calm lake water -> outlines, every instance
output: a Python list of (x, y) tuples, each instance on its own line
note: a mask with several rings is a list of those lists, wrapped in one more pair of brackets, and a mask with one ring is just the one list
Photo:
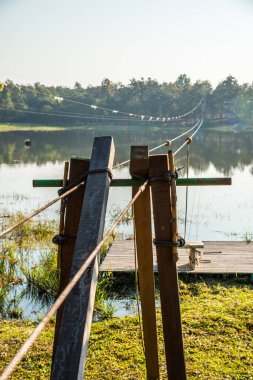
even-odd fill
[[(149, 125), (125, 127), (105, 126), (84, 127), (76, 129), (63, 129), (59, 131), (24, 131), (4, 132), (0, 133), (0, 215), (6, 215), (20, 211), (27, 214), (57, 196), (57, 188), (32, 188), (32, 179), (62, 178), (64, 162), (74, 156), (86, 158), (90, 157), (94, 136), (112, 135), (115, 141), (116, 149), (115, 163), (121, 162), (129, 158), (131, 145), (143, 145), (148, 144), (151, 148), (182, 133), (190, 127), (180, 128), (156, 127)], [(232, 177), (232, 186), (206, 187), (193, 187), (189, 188), (187, 239), (192, 240), (242, 240), (247, 237), (253, 238), (253, 199), (252, 195), (253, 181), (253, 135), (251, 131), (244, 131), (236, 126), (209, 129), (204, 124), (190, 147), (190, 177), (219, 177), (228, 176)], [(115, 210), (123, 209), (131, 197), (131, 189), (125, 188), (110, 188), (106, 225), (109, 226)], [(23, 300), (19, 306), (24, 308), (24, 318), (35, 319), (46, 311), (46, 307), (41, 309), (40, 305)], [(178, 187), (179, 233), (184, 234), (185, 188)], [(135, 313), (135, 304), (130, 301), (130, 307), (126, 300), (112, 302), (116, 308), (116, 315), (121, 316), (125, 314)], [(44, 218), (59, 219), (59, 203), (42, 213)], [(129, 177), (128, 167), (124, 167), (115, 171), (114, 178), (125, 178)], [(184, 148), (176, 158), (176, 166), (184, 166), (186, 162), (186, 152)], [(123, 234), (132, 235), (132, 224), (122, 224), (117, 231)], [(28, 149), (24, 145), (25, 138), (31, 138), (32, 146)], [(184, 142), (183, 138), (171, 146), (174, 151)], [(160, 149), (157, 153), (167, 153), (167, 148)], [(181, 170), (180, 175), (185, 177), (185, 172)]]
[[(32, 180), (36, 178), (62, 178), (64, 162), (74, 156), (86, 158), (90, 157), (94, 136), (112, 135), (115, 141), (116, 149), (115, 164), (129, 158), (131, 145), (142, 145), (147, 144), (152, 148), (190, 128), (171, 128), (161, 125), (156, 127), (150, 124), (140, 126), (98, 126), (56, 131), (17, 131), (0, 133), (0, 214), (13, 213), (17, 211), (28, 213), (57, 196), (57, 188), (32, 188)], [(187, 238), (191, 240), (199, 239), (206, 240), (240, 240), (253, 233), (253, 199), (252, 195), (253, 181), (253, 135), (251, 131), (243, 131), (237, 126), (209, 129), (204, 124), (190, 147), (190, 177), (219, 177), (228, 176), (232, 177), (232, 186), (206, 187), (190, 187), (189, 192)], [(109, 226), (114, 210), (123, 209), (130, 199), (131, 195), (131, 189), (123, 188), (111, 188), (108, 206), (107, 226)], [(178, 196), (179, 231), (183, 235), (183, 224), (185, 205), (185, 189), (179, 186)], [(58, 203), (43, 214), (45, 218), (58, 219)], [(129, 177), (128, 167), (124, 167), (115, 171), (114, 178), (125, 178)], [(176, 166), (185, 166), (186, 156), (185, 149), (176, 156)], [(132, 234), (132, 225), (120, 226), (119, 231), (125, 234)], [(28, 149), (24, 145), (25, 138), (31, 138), (32, 146)], [(174, 150), (184, 142), (184, 137), (171, 146)], [(167, 153), (167, 148), (160, 149), (157, 153)], [(185, 176), (185, 172), (181, 171), (181, 176)]]

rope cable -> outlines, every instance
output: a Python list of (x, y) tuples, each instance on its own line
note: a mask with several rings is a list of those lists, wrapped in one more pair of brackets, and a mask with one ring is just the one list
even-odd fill
[[(187, 134), (197, 127), (200, 121), (199, 119), (195, 125), (185, 132), (174, 138), (170, 140), (166, 140), (166, 142), (149, 150), (149, 154), (150, 153), (162, 147), (170, 145), (172, 145), (170, 144), (183, 136)], [(130, 163), (130, 159), (127, 160), (118, 164), (114, 166), (114, 169), (127, 164)]]
[(167, 121), (171, 120), (180, 119), (194, 112), (200, 105), (203, 101), (204, 98), (202, 97), (195, 107), (194, 107), (189, 111), (183, 114), (174, 116), (154, 116), (137, 114), (129, 112), (114, 110), (116, 109), (110, 109), (105, 107), (101, 107), (96, 105), (89, 104), (68, 99), (68, 98), (61, 97), (60, 100), (65, 101), (81, 105), (95, 109), (112, 112), (113, 113), (118, 113), (130, 116), (141, 118), (141, 120), (148, 119), (144, 121), (153, 121), (151, 120), (158, 121)]
[(175, 151), (177, 152), (174, 152), (174, 155), (176, 155), (184, 146), (188, 144), (189, 139), (191, 139), (192, 141), (192, 139), (197, 132), (198, 132), (201, 127), (203, 123), (203, 118), (202, 118), (197, 128), (192, 135), (188, 137), (184, 143)]
[(41, 207), (31, 214), (20, 221), (9, 227), (0, 233), (0, 239), (15, 229), (23, 224), (27, 221), (31, 219), (55, 203), (64, 198), (68, 195), (75, 191), (79, 188), (84, 185), (86, 181), (83, 181), (69, 190), (63, 194), (54, 199)]
[[(188, 206), (188, 186), (186, 186), (186, 191), (185, 208), (185, 212), (184, 229), (184, 239), (186, 242), (186, 232), (187, 224)], [(189, 148), (190, 144), (187, 144), (187, 149), (186, 166), (186, 177), (189, 178)]]

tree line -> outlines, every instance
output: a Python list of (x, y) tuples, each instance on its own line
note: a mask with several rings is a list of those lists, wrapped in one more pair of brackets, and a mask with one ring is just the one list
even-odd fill
[[(122, 115), (97, 108), (85, 106), (74, 102), (84, 103), (90, 105), (137, 114), (163, 117), (181, 115), (191, 110), (200, 100), (204, 95), (205, 101), (205, 115), (208, 120), (234, 120), (238, 122), (250, 122), (253, 118), (253, 83), (240, 85), (235, 77), (230, 75), (213, 88), (209, 81), (198, 80), (193, 83), (187, 75), (181, 74), (175, 82), (161, 83), (151, 78), (131, 79), (127, 85), (113, 82), (105, 78), (99, 86), (88, 86), (84, 89), (81, 84), (76, 82), (73, 88), (58, 86), (46, 86), (38, 82), (31, 85), (18, 85), (9, 79), (0, 84), (0, 122), (31, 123), (66, 125), (113, 122), (118, 123)], [(200, 116), (202, 111), (201, 106), (194, 112), (193, 117)], [(62, 101), (61, 98), (68, 99), (73, 101)], [(113, 118), (113, 120), (104, 120), (103, 118)], [(127, 123), (126, 119), (120, 123)]]

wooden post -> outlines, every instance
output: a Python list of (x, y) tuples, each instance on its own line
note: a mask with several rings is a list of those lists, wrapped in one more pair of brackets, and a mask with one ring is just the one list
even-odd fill
[[(168, 378), (170, 380), (186, 380), (186, 375), (182, 331), (180, 309), (178, 286), (178, 280), (176, 263), (173, 258), (172, 247), (160, 244), (156, 246), (158, 266), (158, 273), (160, 293), (165, 349)], [(171, 196), (168, 181), (156, 179), (151, 184), (154, 217), (155, 237), (156, 241), (172, 241), (171, 224)], [(156, 155), (149, 158), (150, 173), (151, 177), (161, 177), (169, 171), (168, 159), (168, 155)]]
[[(72, 238), (68, 240), (61, 246), (61, 259), (60, 257), (61, 266), (60, 279), (59, 292), (60, 294), (67, 285), (69, 281), (70, 274), (76, 239), (75, 238), (77, 235), (79, 224), (84, 194), (85, 190), (85, 186), (82, 186), (76, 191), (69, 195), (66, 200), (66, 208), (65, 215), (64, 232), (65, 236)], [(84, 173), (89, 170), (90, 160), (81, 159), (79, 158), (71, 158), (70, 164), (69, 179), (69, 183), (76, 179)], [(60, 329), (63, 311), (64, 303), (59, 309), (56, 316), (56, 320), (54, 340), (53, 359), (54, 357), (56, 348)]]
[[(64, 230), (65, 214), (66, 207), (65, 202), (64, 200), (61, 200), (60, 211), (59, 233), (60, 234), (64, 234)], [(67, 160), (64, 165), (63, 185), (63, 187), (66, 186), (68, 178), (69, 164), (69, 163)], [(59, 244), (58, 249), (57, 264), (57, 268), (60, 269), (61, 267), (61, 266), (62, 246), (60, 245)]]
[[(54, 380), (70, 380), (83, 379), (84, 368), (92, 319), (93, 309), (98, 272), (98, 259), (96, 258), (74, 288), (65, 302), (62, 321), (51, 378)], [(110, 183), (110, 177), (105, 169), (112, 169), (114, 154), (114, 145), (112, 137), (109, 136), (105, 137), (96, 137), (94, 141), (89, 171), (101, 170), (100, 172), (89, 174), (87, 179), (86, 188), (81, 214), (80, 221), (71, 271), (71, 279), (75, 274), (83, 263), (89, 256), (91, 252), (101, 240), (103, 235), (105, 216)]]
[[(139, 282), (140, 288), (142, 317), (144, 341), (146, 363), (147, 377), (148, 380), (154, 380), (159, 379), (159, 370), (158, 353), (157, 340), (156, 319), (155, 296), (153, 261), (152, 238), (151, 211), (150, 188), (147, 186), (142, 195), (138, 198), (134, 204), (134, 213), (135, 233), (138, 267)], [(149, 173), (148, 146), (131, 146), (130, 173), (134, 179), (134, 176), (147, 177)], [(133, 196), (136, 194), (137, 188), (133, 186)]]
[[(172, 218), (171, 216), (172, 241), (177, 244), (178, 238), (177, 215), (177, 205), (176, 184), (176, 180), (174, 177), (171, 181), (171, 187), (170, 185), (171, 191), (171, 210)], [(168, 151), (169, 163), (170, 173), (175, 176), (175, 171), (174, 158), (173, 154), (171, 150)], [(176, 263), (178, 260), (178, 250), (177, 246), (172, 248), (173, 258)]]

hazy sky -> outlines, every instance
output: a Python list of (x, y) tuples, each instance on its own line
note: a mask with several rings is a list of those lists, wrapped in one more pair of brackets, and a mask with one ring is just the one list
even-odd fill
[(182, 73), (189, 75), (193, 81), (197, 79), (208, 79), (215, 85), (231, 73), (241, 82), (253, 82), (253, 0), (99, 0), (0, 0), (0, 80), (4, 81), (8, 78), (17, 83), (33, 83), (37, 81), (46, 84), (73, 86), (76, 80), (85, 86), (98, 84), (105, 78), (126, 83), (132, 78), (149, 77), (162, 81), (174, 81)]

